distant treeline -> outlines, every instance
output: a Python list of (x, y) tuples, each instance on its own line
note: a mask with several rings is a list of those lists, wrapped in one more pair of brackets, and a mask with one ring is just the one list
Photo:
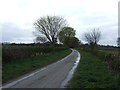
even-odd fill
[[(34, 45), (39, 45), (43, 46), (44, 45), (48, 46), (52, 45), (48, 42), (44, 43), (27, 43), (29, 44), (25, 43), (13, 43), (5, 42), (1, 44), (4, 45), (27, 45), (25, 46)], [(110, 49), (118, 48), (118, 46), (106, 45), (97, 45), (98, 48), (110, 48), (108, 49), (112, 48)], [(91, 46), (88, 44), (84, 44), (82, 43), (78, 46), (89, 48)], [(56, 46), (63, 46), (63, 44), (53, 44)]]
[[(48, 42), (46, 43), (41, 44), (43, 43), (27, 43), (29, 44), (25, 43), (2, 43), (3, 46), (8, 45), (13, 45), (22, 46), (20, 45), (27, 46), (35, 46), (33, 45), (38, 46), (36, 45), (43, 46), (48, 46), (52, 45)], [(64, 46), (61, 44), (54, 44), (54, 46)]]
[[(97, 49), (110, 50), (118, 50), (120, 48), (118, 46), (114, 46), (106, 45), (97, 45), (96, 49)], [(90, 45), (86, 44), (82, 44), (81, 47), (84, 48), (90, 48)]]

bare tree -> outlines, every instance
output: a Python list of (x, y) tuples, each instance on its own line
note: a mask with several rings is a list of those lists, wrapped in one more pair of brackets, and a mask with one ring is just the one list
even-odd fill
[(34, 24), (36, 29), (37, 30), (33, 33), (36, 33), (37, 37), (43, 38), (42, 37), (47, 39), (47, 42), (48, 40), (51, 44), (55, 44), (57, 41), (59, 32), (61, 31), (63, 27), (67, 26), (67, 23), (65, 19), (61, 17), (57, 16), (46, 16), (42, 17), (36, 20)]
[(84, 37), (86, 41), (87, 41), (90, 46), (94, 48), (97, 44), (99, 41), (101, 37), (101, 31), (100, 33), (99, 29), (94, 28), (91, 32), (88, 32), (84, 34)]

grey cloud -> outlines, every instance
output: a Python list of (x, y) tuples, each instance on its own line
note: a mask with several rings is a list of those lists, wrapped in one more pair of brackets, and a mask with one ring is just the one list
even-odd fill
[(102, 36), (100, 43), (108, 45), (108, 44), (111, 45), (117, 45), (118, 32), (117, 23), (113, 23), (113, 24), (106, 25), (101, 28)]
[(98, 16), (100, 15), (96, 16), (87, 16), (80, 18), (81, 21), (83, 25), (94, 25), (92, 24), (102, 26), (103, 25), (113, 23), (118, 21), (113, 20), (115, 21), (110, 20), (112, 19), (110, 18), (109, 17), (104, 15), (102, 16)]
[[(28, 39), (26, 38), (30, 37), (34, 37), (32, 35), (32, 30), (25, 30), (21, 28), (15, 24), (10, 22), (5, 23), (1, 24), (2, 36), (2, 41), (5, 42), (13, 42), (19, 40), (17, 41), (22, 40), (21, 41), (21, 43), (23, 39), (21, 40), (21, 38)], [(32, 41), (32, 40), (31, 39), (31, 41)], [(29, 41), (28, 40), (28, 42), (29, 42)]]

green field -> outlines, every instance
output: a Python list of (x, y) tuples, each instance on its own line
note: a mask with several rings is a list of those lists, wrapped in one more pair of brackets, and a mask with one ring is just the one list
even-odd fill
[(7, 81), (17, 77), (21, 75), (25, 74), (39, 68), (41, 68), (48, 65), (49, 64), (50, 64), (68, 55), (69, 53), (70, 55), (71, 50), (69, 49), (64, 49), (66, 50), (57, 51), (41, 55), (35, 56), (29, 58), (23, 59), (13, 60), (12, 62), (6, 63), (7, 62), (3, 63), (2, 71), (3, 69), (2, 73), (2, 77), (3, 83), (7, 82)]
[(100, 60), (100, 59), (89, 52), (86, 52), (82, 50), (78, 49), (78, 51), (79, 51), (81, 55), (81, 59), (79, 64), (76, 70), (72, 80), (70, 82), (69, 87), (72, 88), (117, 88), (119, 87), (120, 89), (120, 80), (119, 76), (115, 74), (116, 73), (111, 70), (110, 69), (108, 66), (108, 64)]

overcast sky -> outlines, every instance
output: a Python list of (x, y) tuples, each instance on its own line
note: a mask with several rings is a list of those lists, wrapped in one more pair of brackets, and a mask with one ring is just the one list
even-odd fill
[(77, 37), (82, 41), (84, 42), (83, 36), (83, 32), (84, 33), (91, 30), (93, 28), (99, 28), (102, 34), (102, 37), (99, 43), (105, 45), (117, 45), (116, 41), (118, 36), (118, 1), (120, 0), (1, 0), (0, 3), (0, 12), (1, 10), (0, 17), (0, 31), (2, 31), (2, 41), (5, 42), (9, 42), (28, 43), (33, 42), (34, 37), (32, 33), (35, 29), (33, 25), (34, 21), (39, 17), (48, 15), (52, 15), (63, 16), (68, 22), (69, 26), (73, 27), (76, 31), (76, 37)]

